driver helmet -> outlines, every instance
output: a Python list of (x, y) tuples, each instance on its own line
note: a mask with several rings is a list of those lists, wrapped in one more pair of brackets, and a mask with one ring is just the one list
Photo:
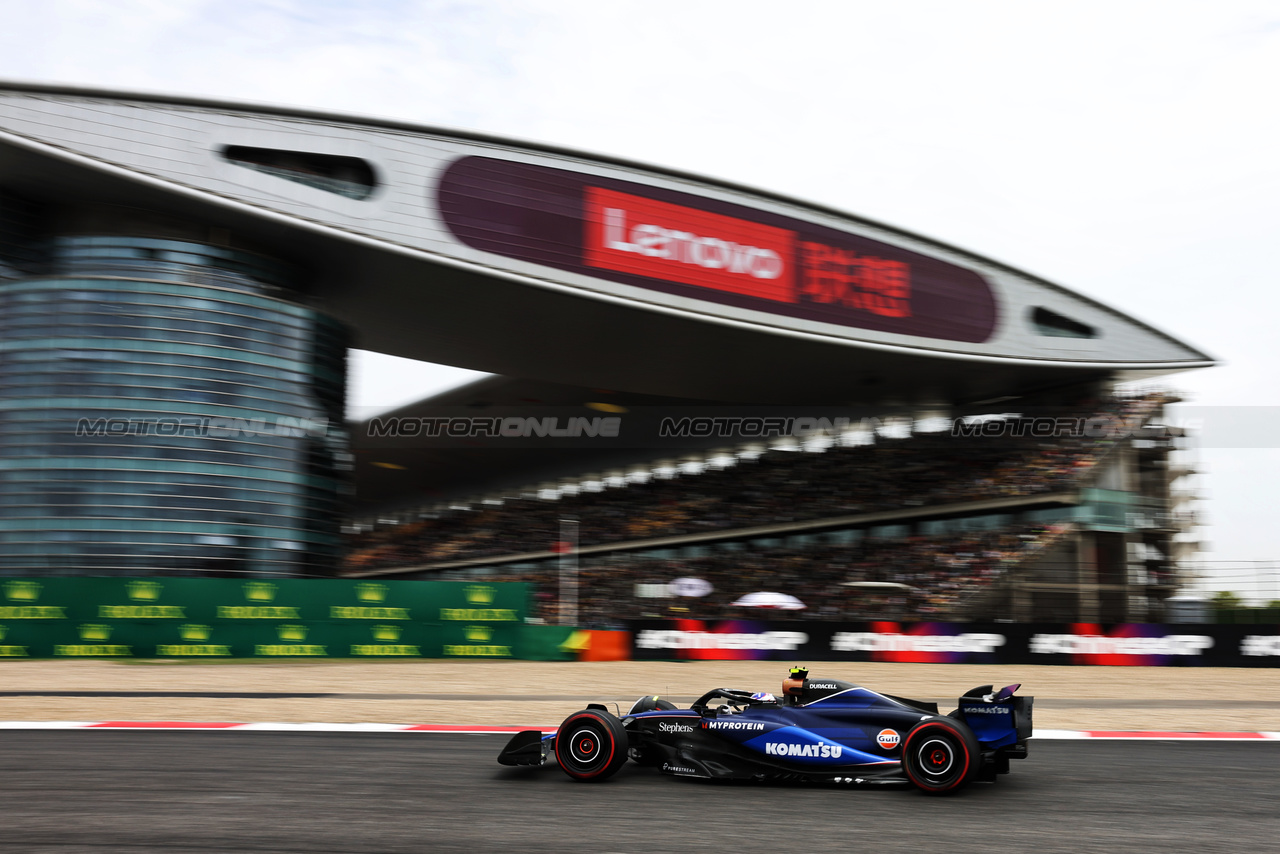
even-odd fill
[(750, 700), (768, 703), (776, 702), (776, 697), (772, 694), (768, 692), (756, 692), (751, 695)]

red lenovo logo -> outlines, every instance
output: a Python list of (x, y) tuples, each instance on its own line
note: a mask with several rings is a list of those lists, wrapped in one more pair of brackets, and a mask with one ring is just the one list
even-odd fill
[(596, 187), (585, 187), (585, 230), (584, 261), (588, 266), (677, 282), (781, 302), (835, 305), (889, 317), (910, 317), (910, 267), (905, 263), (866, 255), (812, 241), (799, 241), (794, 231)]
[(794, 232), (682, 206), (590, 186), (586, 188), (586, 209), (584, 262), (589, 266), (667, 280), (783, 302), (795, 302)]

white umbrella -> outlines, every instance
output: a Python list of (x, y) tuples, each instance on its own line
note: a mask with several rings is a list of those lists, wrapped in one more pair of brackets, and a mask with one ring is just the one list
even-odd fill
[(748, 594), (735, 601), (732, 605), (747, 607), (772, 608), (784, 610), (796, 610), (805, 609), (807, 606), (797, 598), (789, 594), (761, 591)]
[(677, 578), (669, 584), (668, 588), (671, 595), (683, 597), (700, 597), (705, 596), (712, 592), (713, 586), (705, 579), (693, 577)]

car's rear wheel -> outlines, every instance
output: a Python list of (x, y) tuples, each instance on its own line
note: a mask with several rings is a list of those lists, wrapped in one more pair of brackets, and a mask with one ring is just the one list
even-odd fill
[(918, 724), (907, 734), (902, 747), (902, 761), (904, 770), (911, 782), (924, 792), (931, 794), (945, 794), (954, 792), (973, 779), (981, 759), (976, 740), (966, 725), (945, 717), (929, 718)]
[(570, 716), (560, 725), (555, 742), (555, 753), (557, 761), (566, 774), (579, 781), (596, 782), (610, 778), (627, 759), (628, 738), (625, 728), (619, 719), (605, 711), (586, 709)]

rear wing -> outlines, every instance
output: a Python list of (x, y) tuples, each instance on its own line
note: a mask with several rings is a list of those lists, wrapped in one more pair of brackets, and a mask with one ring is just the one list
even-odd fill
[(1025, 744), (1033, 733), (1033, 710), (1034, 696), (1013, 696), (1020, 685), (1014, 685), (995, 691), (988, 684), (972, 690), (958, 700), (959, 707), (953, 715), (965, 721), (983, 746), (989, 748), (994, 748)]

